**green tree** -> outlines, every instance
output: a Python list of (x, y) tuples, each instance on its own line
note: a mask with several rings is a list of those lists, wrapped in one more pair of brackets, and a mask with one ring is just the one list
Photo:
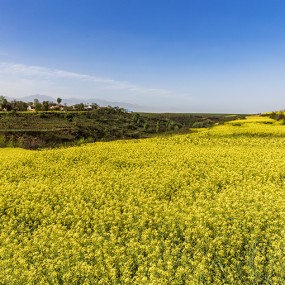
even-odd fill
[(48, 111), (49, 107), (49, 101), (43, 101), (42, 106), (42, 107), (44, 111)]
[(34, 106), (36, 111), (37, 111), (41, 110), (42, 106), (42, 105), (36, 97), (34, 100)]
[(7, 99), (3, 96), (0, 96), (0, 109), (2, 109), (6, 108), (8, 103)]
[(18, 111), (26, 111), (28, 106), (28, 104), (26, 102), (14, 100), (13, 102), (12, 100), (12, 108)]
[(85, 110), (84, 107), (85, 107), (83, 103), (79, 103), (81, 104), (76, 104), (74, 105), (75, 109), (75, 110), (80, 111), (84, 111)]
[(62, 99), (61, 98), (57, 98), (57, 102), (59, 105), (62, 101)]

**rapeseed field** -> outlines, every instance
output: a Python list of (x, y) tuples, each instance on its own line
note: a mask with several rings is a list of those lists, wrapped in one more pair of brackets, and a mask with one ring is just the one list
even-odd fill
[(200, 129), (190, 134), (148, 139), (97, 143), (76, 147), (37, 151), (30, 151), (19, 149), (0, 149), (0, 284), (150, 284), (154, 285), (245, 284), (285, 284), (285, 126), (281, 123), (265, 117), (251, 117), (244, 120), (234, 121), (208, 129)]

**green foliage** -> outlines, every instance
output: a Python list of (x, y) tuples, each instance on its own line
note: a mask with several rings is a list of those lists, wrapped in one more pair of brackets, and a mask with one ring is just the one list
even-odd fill
[(74, 115), (75, 114), (68, 112), (70, 113), (66, 113), (65, 118), (68, 122), (72, 122)]
[(49, 117), (48, 113), (44, 112), (40, 112), (38, 115), (40, 118), (44, 119), (49, 118)]
[(62, 101), (62, 99), (61, 98), (57, 98), (57, 102), (59, 105)]
[(204, 126), (203, 122), (196, 122), (191, 126), (194, 128), (203, 128)]
[[(51, 111), (23, 112), (6, 112), (0, 115), (0, 129), (6, 136), (6, 142), (13, 134), (14, 140), (21, 140), (17, 145), (23, 145), (28, 148), (42, 147), (51, 147), (57, 145), (75, 144), (77, 140), (88, 142), (93, 141), (110, 140), (126, 138), (132, 138), (147, 137), (153, 134), (158, 134), (166, 132), (176, 131), (182, 127), (179, 124), (162, 118), (145, 118), (136, 113), (127, 113), (124, 109), (108, 107), (95, 109), (91, 111), (71, 111), (67, 112)], [(28, 145), (31, 141), (31, 146)]]
[[(206, 116), (186, 114), (149, 114), (129, 113), (125, 109), (117, 107), (103, 107), (93, 104), (92, 110), (85, 111), (85, 104), (78, 104), (75, 108), (83, 111), (76, 111), (69, 109), (69, 111), (62, 111), (54, 110), (44, 111), (51, 105), (47, 100), (42, 103), (35, 99), (36, 112), (19, 112), (15, 107), (12, 111), (0, 113), (0, 130), (6, 137), (5, 141), (8, 142), (13, 134), (15, 145), (27, 148), (36, 148), (53, 147), (61, 145), (68, 145), (77, 144), (77, 140), (87, 142), (134, 138), (144, 138), (156, 135), (177, 133), (179, 132), (184, 133), (189, 132), (189, 127), (209, 127), (219, 122), (223, 122), (227, 120), (227, 116), (206, 114)], [(60, 107), (53, 105), (53, 107)], [(231, 116), (232, 119), (236, 117)]]
[(8, 101), (7, 100), (4, 96), (0, 96), (0, 108), (1, 110), (6, 108), (7, 106)]
[(4, 147), (6, 145), (5, 141), (6, 141), (5, 135), (0, 134), (0, 147)]
[(42, 106), (42, 110), (44, 111), (48, 111), (49, 107), (49, 101), (43, 101)]

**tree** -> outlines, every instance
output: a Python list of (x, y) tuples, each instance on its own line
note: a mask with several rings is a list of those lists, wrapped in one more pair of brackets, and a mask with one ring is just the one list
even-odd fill
[(8, 101), (7, 100), (4, 96), (0, 96), (0, 109), (4, 109), (5, 108), (6, 109)]
[(13, 102), (12, 100), (12, 108), (16, 110), (17, 111), (26, 111), (28, 106), (28, 104), (27, 103), (22, 101), (18, 101), (14, 100)]
[(84, 111), (85, 109), (84, 110), (85, 105), (82, 103), (78, 104), (75, 104), (74, 106), (75, 110), (80, 111)]
[(57, 100), (58, 106), (62, 101), (62, 99), (61, 98), (57, 98)]
[(34, 104), (33, 104), (35, 108), (36, 111), (42, 110), (41, 109), (42, 106), (38, 99), (35, 98), (34, 100)]
[(44, 111), (48, 111), (49, 107), (49, 101), (43, 101), (42, 106)]

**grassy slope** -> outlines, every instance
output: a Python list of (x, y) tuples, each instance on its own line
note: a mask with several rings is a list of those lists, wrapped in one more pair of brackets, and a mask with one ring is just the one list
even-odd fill
[(50, 147), (54, 146), (80, 143), (83, 141), (91, 142), (96, 141), (105, 141), (117, 139), (138, 138), (142, 138), (164, 133), (175, 132), (187, 132), (191, 126), (198, 127), (211, 126), (229, 119), (226, 115), (212, 115), (198, 116), (190, 114), (143, 114), (129, 113), (125, 112), (120, 109), (109, 108), (95, 110), (91, 112), (44, 112), (32, 113), (28, 112), (6, 113), (4, 112), (0, 113), (0, 146), (17, 146), (26, 148)]

